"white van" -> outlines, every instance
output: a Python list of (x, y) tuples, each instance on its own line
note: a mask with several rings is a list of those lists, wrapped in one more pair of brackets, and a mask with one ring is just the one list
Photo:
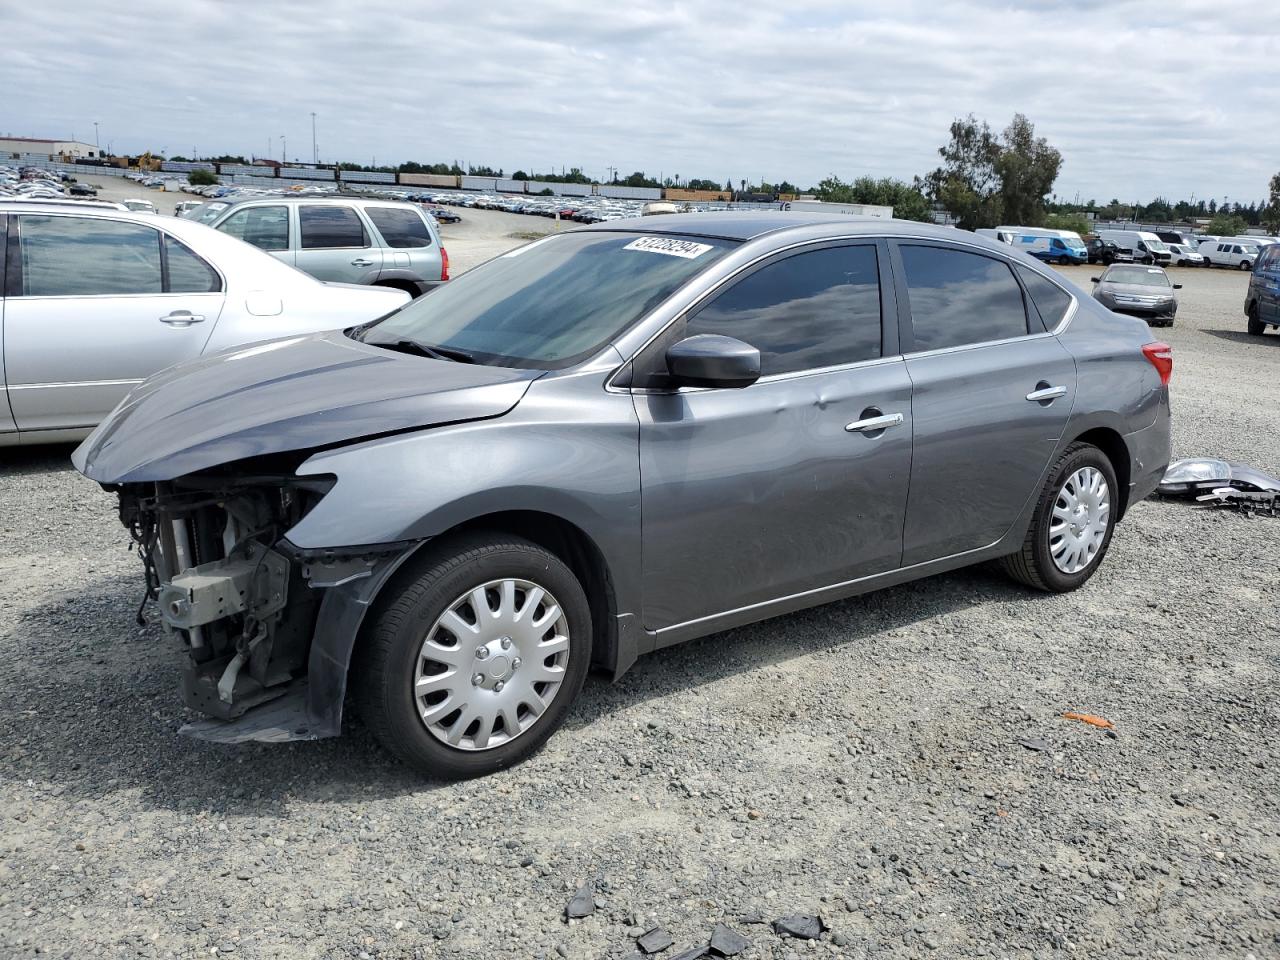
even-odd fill
[(1009, 233), (1012, 237), (1010, 245), (1041, 260), (1065, 265), (1086, 263), (1088, 259), (1087, 247), (1079, 235), (1071, 231), (1041, 228), (1005, 225), (995, 228), (998, 233)]
[(1099, 230), (1098, 236), (1132, 250), (1136, 262), (1152, 265), (1168, 266), (1172, 258), (1172, 253), (1164, 241), (1151, 232), (1118, 230)]
[(1210, 266), (1220, 266), (1251, 271), (1256, 263), (1259, 248), (1254, 244), (1240, 241), (1229, 237), (1211, 241), (1207, 241), (1200, 244), (1198, 251)]

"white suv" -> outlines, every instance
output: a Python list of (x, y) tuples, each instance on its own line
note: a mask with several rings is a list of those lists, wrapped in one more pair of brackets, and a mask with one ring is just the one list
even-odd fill
[(1207, 241), (1200, 244), (1198, 251), (1210, 266), (1222, 266), (1251, 271), (1256, 263), (1258, 252), (1257, 246), (1230, 240), (1223, 241)]

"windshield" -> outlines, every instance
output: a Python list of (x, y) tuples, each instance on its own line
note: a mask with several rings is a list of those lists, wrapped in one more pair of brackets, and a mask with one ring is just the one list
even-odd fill
[(1084, 243), (1080, 238), (1073, 236), (1069, 237), (1063, 237), (1062, 241), (1068, 249), (1075, 250), (1082, 250), (1087, 248)]
[(1169, 281), (1163, 270), (1156, 268), (1134, 267), (1112, 267), (1103, 277), (1103, 282), (1168, 287)]
[(202, 205), (200, 209), (193, 211), (189, 218), (201, 223), (208, 224), (212, 222), (220, 213), (228, 208), (229, 204), (224, 202), (213, 201)]
[(394, 346), (405, 341), (459, 354), (489, 365), (551, 369), (566, 367), (596, 351), (736, 245), (730, 241), (708, 238), (646, 236), (638, 233), (584, 232), (551, 236), (512, 251), (462, 275), (371, 326), (356, 329), (351, 335), (367, 343)]
[(1168, 249), (1164, 242), (1157, 238), (1151, 238), (1143, 237), (1148, 249), (1153, 252), (1166, 252)]

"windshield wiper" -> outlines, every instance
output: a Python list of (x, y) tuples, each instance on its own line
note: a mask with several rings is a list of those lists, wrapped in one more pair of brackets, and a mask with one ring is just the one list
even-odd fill
[(471, 354), (458, 349), (426, 344), (412, 339), (401, 339), (393, 342), (366, 341), (371, 345), (408, 353), (415, 353), (429, 358), (464, 363), (477, 363), (476, 358)]

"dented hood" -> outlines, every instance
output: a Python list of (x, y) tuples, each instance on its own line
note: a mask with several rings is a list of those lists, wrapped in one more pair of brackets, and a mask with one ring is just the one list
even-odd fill
[(259, 455), (310, 449), (386, 433), (499, 416), (511, 409), (541, 372), (429, 359), (353, 341), (339, 331), (249, 345), (174, 366), (139, 385), (73, 453), (73, 463), (87, 478), (110, 484), (167, 480), (217, 465)]

